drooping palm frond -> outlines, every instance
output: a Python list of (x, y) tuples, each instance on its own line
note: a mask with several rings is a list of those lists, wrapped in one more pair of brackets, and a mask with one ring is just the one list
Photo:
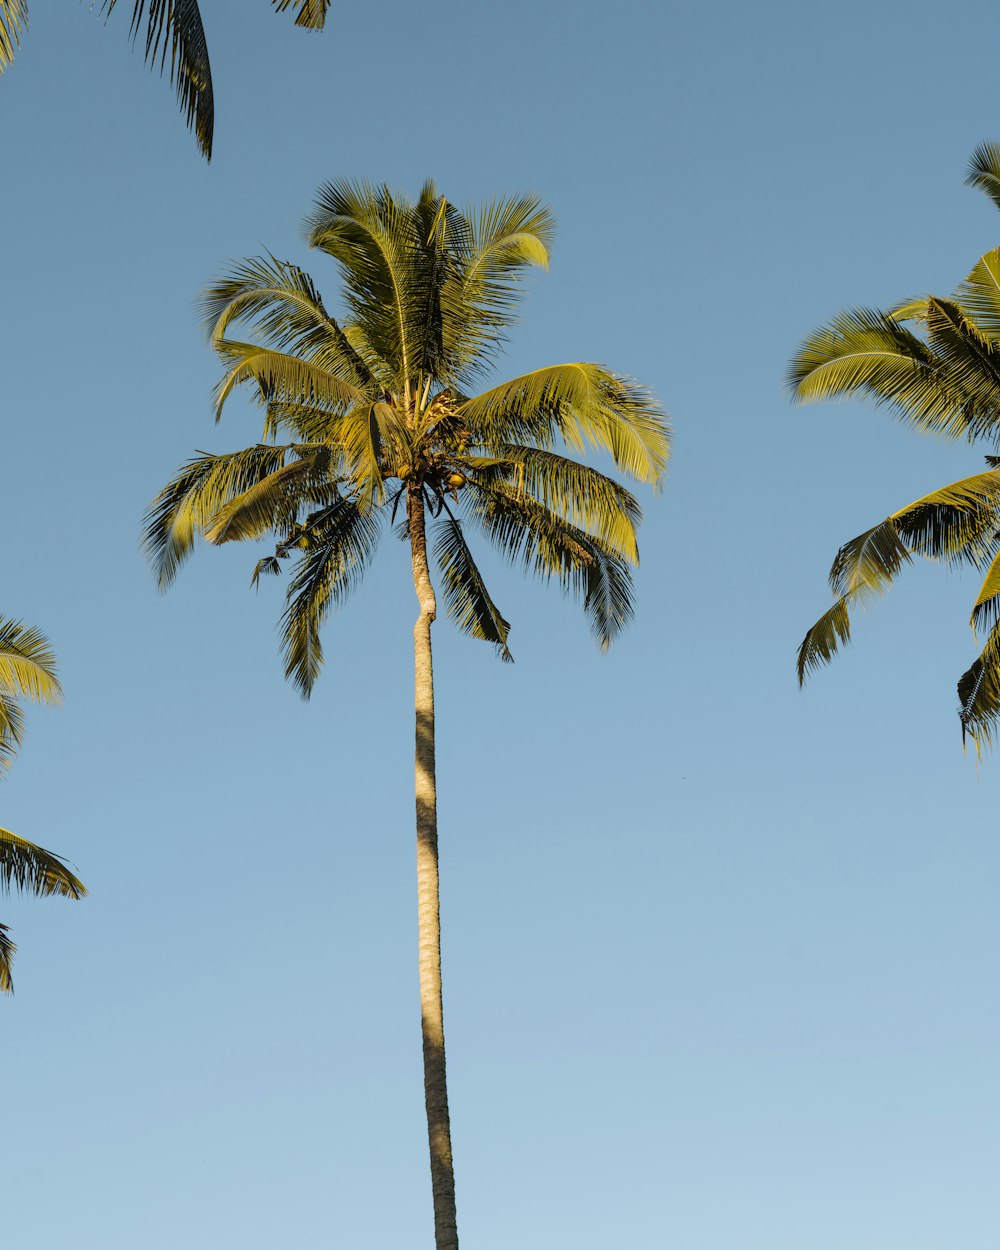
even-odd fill
[(602, 537), (586, 533), (516, 487), (501, 481), (473, 481), (463, 493), (466, 512), (507, 561), (518, 564), (545, 582), (554, 578), (564, 591), (579, 599), (600, 648), (605, 650), (633, 616), (632, 580), (628, 564)]
[(230, 364), (230, 368), (217, 386), (214, 395), (216, 418), (220, 419), (226, 401), (236, 386), (249, 382), (255, 383), (259, 400), (264, 405), (271, 401), (317, 405), (331, 412), (341, 412), (370, 401), (365, 391), (344, 380), (329, 370), (296, 355), (230, 339), (220, 339), (214, 345), (219, 356)]
[(283, 12), (293, 7), (296, 12), (295, 25), (312, 30), (319, 30), (323, 28), (332, 0), (273, 0), (274, 5), (277, 12)]
[(0, 74), (4, 71), (12, 62), (23, 33), (27, 28), (29, 18), (27, 0), (0, 0)]
[(37, 895), (58, 895), (79, 900), (87, 893), (86, 889), (66, 865), (62, 858), (5, 829), (0, 829), (0, 885), (6, 890), (14, 889)]
[[(134, 41), (143, 33), (146, 62), (155, 68), (158, 60), (161, 73), (165, 72), (169, 60), (169, 77), (176, 90), (178, 101), (187, 126), (194, 131), (200, 149), (207, 159), (211, 159), (214, 127), (214, 98), (208, 50), (197, 0), (135, 0), (131, 22), (131, 34)], [(102, 11), (108, 16), (115, 7), (118, 0), (103, 0)]]
[(1000, 623), (994, 623), (982, 652), (959, 680), (957, 690), (959, 701), (959, 715), (962, 727), (963, 742), (970, 736), (975, 743), (978, 751), (992, 746), (1000, 729)]
[(558, 440), (579, 453), (589, 446), (609, 452), (618, 468), (638, 480), (656, 486), (661, 484), (669, 453), (669, 434), (664, 413), (653, 397), (637, 384), (594, 363), (576, 362), (542, 368), (500, 384), (477, 396), (463, 400), (457, 412), (490, 451), (507, 443), (525, 441), (547, 450)]
[(298, 458), (278, 468), (232, 499), (217, 512), (205, 532), (206, 539), (215, 545), (238, 540), (259, 538), (271, 529), (285, 530), (295, 522), (303, 497), (309, 493), (308, 487), (328, 483), (331, 453), (328, 448), (321, 446), (313, 450), (301, 449)]
[(313, 520), (306, 536), (306, 548), (299, 553), (298, 565), (289, 583), (281, 625), (286, 677), (292, 681), (304, 698), (308, 698), (322, 667), (323, 657), (320, 629), (333, 607), (343, 603), (358, 585), (375, 552), (381, 533), (380, 513), (363, 510), (353, 500), (341, 499)]
[(638, 564), (636, 532), (642, 516), (638, 501), (624, 486), (589, 466), (547, 450), (518, 444), (505, 444), (498, 447), (496, 457), (470, 461), (480, 482), (501, 481), (526, 491), (543, 505), (589, 533), (598, 535), (630, 563)]
[(513, 658), (507, 645), (510, 626), (493, 601), (464, 537), (460, 521), (450, 514), (435, 526), (435, 553), (442, 576), (443, 595), (447, 612), (459, 629), (473, 637), (494, 644), (501, 659), (510, 662)]
[[(1000, 471), (989, 470), (943, 487), (897, 510), (878, 525), (845, 543), (836, 554), (829, 576), (831, 589), (838, 599), (831, 609), (808, 631), (798, 651), (797, 674), (801, 686), (809, 673), (831, 660), (841, 644), (850, 638), (850, 608), (864, 605), (886, 592), (914, 555), (954, 562), (982, 563), (987, 555), (996, 554), (996, 537), (1000, 528)], [(991, 611), (983, 600), (983, 612)]]
[(862, 394), (878, 405), (889, 405), (896, 415), (922, 431), (953, 438), (968, 436), (970, 429), (969, 396), (953, 388), (927, 344), (892, 317), (876, 310), (858, 309), (841, 314), (806, 338), (790, 365), (789, 380), (795, 401), (804, 402)]
[(971, 318), (979, 332), (994, 346), (1000, 341), (1000, 247), (984, 254), (964, 281), (959, 285), (956, 295), (956, 302)]
[(220, 455), (203, 453), (185, 464), (158, 494), (144, 517), (143, 549), (153, 566), (161, 589), (165, 589), (173, 580), (181, 564), (191, 551), (197, 536), (208, 529), (225, 506), (284, 465), (292, 447), (260, 444), (242, 451)]

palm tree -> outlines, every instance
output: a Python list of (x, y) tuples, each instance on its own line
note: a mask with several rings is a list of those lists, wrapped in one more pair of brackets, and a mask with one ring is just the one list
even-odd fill
[[(161, 73), (169, 66), (170, 81), (176, 88), (179, 104), (188, 128), (194, 130), (199, 147), (207, 159), (211, 159), (214, 124), (214, 99), (208, 49), (197, 0), (134, 0), (131, 28), (132, 39), (144, 37), (146, 62), (155, 66), (158, 60)], [(0, 74), (11, 64), (29, 20), (28, 0), (0, 0)], [(271, 0), (278, 13), (294, 8), (296, 25), (311, 30), (321, 30), (332, 0)], [(101, 9), (106, 16), (115, 8), (118, 0), (102, 0)]]
[[(952, 439), (1000, 441), (1000, 247), (984, 254), (956, 292), (948, 298), (929, 296), (904, 303), (888, 311), (860, 309), (843, 313), (808, 337), (791, 364), (790, 383), (799, 401), (863, 395), (888, 408), (918, 431)], [(970, 735), (978, 747), (991, 744), (1000, 724), (1000, 457), (987, 455), (988, 468), (905, 505), (839, 549), (829, 576), (836, 602), (807, 633), (797, 654), (800, 685), (810, 671), (829, 661), (850, 635), (850, 613), (886, 592), (902, 569), (917, 555), (975, 567), (985, 576), (971, 614), (973, 631), (985, 636), (980, 654), (958, 682), (959, 710), (963, 736)], [(985, 191), (1000, 208), (1000, 145), (982, 145), (972, 156), (967, 182)]]
[[(37, 630), (7, 618), (0, 618), (0, 771), (6, 770), (22, 740), (23, 730), (22, 698), (45, 703), (59, 703), (61, 690), (55, 671), (55, 658), (45, 637)], [(15, 888), (39, 895), (57, 894), (77, 899), (87, 893), (84, 886), (68, 869), (61, 858), (5, 829), (0, 829), (0, 883), (6, 889)], [(9, 927), (0, 923), (0, 990), (12, 993), (11, 964), (16, 947), (9, 937)]]
[[(234, 388), (246, 384), (264, 409), (263, 441), (242, 451), (194, 457), (162, 489), (147, 514), (145, 546), (165, 588), (200, 534), (215, 544), (273, 534), (275, 551), (257, 563), (252, 582), (294, 560), (282, 623), (286, 675), (307, 698), (322, 665), (321, 624), (359, 582), (387, 526), (408, 543), (418, 611), (414, 634), (416, 739), (415, 764), (420, 989), (426, 1103), (437, 1250), (455, 1250), (457, 1236), (441, 991), (434, 708), (431, 629), (439, 608), (430, 559), (436, 563), (445, 611), (461, 630), (492, 645), (509, 662), (509, 624), (493, 600), (469, 545), (467, 531), (477, 531), (509, 561), (579, 597), (598, 644), (605, 649), (633, 614), (630, 566), (637, 563), (638, 502), (618, 481), (561, 453), (591, 446), (607, 451), (621, 473), (658, 486), (667, 462), (668, 434), (662, 411), (643, 388), (598, 364), (577, 362), (541, 368), (473, 395), (470, 388), (491, 366), (514, 319), (522, 270), (547, 266), (554, 221), (534, 197), (509, 198), (461, 213), (428, 182), (415, 203), (382, 187), (343, 181), (323, 186), (307, 226), (309, 242), (335, 260), (343, 280), (346, 317), (339, 321), (328, 312), (312, 279), (296, 266), (269, 256), (242, 261), (205, 294), (204, 307), (213, 345), (227, 369), (216, 391), (217, 417)], [(253, 342), (230, 336), (242, 321)]]

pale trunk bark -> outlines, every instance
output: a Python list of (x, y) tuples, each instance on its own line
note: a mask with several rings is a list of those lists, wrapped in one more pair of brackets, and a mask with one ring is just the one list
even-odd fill
[(435, 761), (434, 703), (431, 640), (431, 627), (436, 615), (436, 599), (428, 568), (423, 493), (418, 486), (410, 486), (407, 498), (413, 577), (420, 610), (414, 630), (416, 735), (415, 759), (419, 964), (425, 1097), (430, 1154), (436, 1250), (458, 1250), (454, 1176), (447, 1091), (440, 952), (440, 919)]

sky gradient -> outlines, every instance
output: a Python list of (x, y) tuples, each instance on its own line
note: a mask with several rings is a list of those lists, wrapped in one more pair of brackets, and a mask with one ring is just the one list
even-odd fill
[(804, 334), (843, 307), (951, 289), (1000, 237), (997, 209), (961, 183), (973, 147), (1000, 136), (1000, 15), (993, 4), (695, 5), (512, 0), (505, 6), (336, 0), (323, 36), (302, 34), (263, 0), (203, 0), (217, 96), (215, 158), (206, 166), (163, 84), (129, 51), (127, 5), (105, 26), (84, 4), (49, 0), (0, 86), (5, 142), (3, 329), (5, 428), (3, 611), (44, 628), (58, 651), (66, 708), (30, 711), (27, 743), (2, 792), (1, 824), (68, 856), (92, 893), (85, 901), (3, 899), (18, 945), (15, 998), (0, 1003), (6, 1137), (2, 1239), (11, 1250), (274, 1250), (275, 1246), (405, 1250), (432, 1242), (417, 1017), (412, 774), (412, 588), (404, 546), (387, 540), (362, 589), (326, 629), (327, 669), (308, 705), (282, 680), (275, 628), (282, 586), (249, 590), (253, 549), (200, 550), (162, 597), (137, 549), (143, 509), (182, 459), (256, 441), (260, 414), (234, 399), (216, 429), (209, 394), (219, 372), (197, 322), (195, 297), (229, 260), (269, 250), (306, 268), (336, 311), (334, 266), (305, 247), (299, 226), (321, 181), (344, 176), (384, 180), (415, 195), (428, 175), (457, 203), (523, 190), (541, 194), (559, 223), (550, 273), (534, 276), (499, 378), (565, 359), (595, 359), (651, 385), (671, 413), (675, 450), (663, 495), (645, 496), (636, 624), (602, 658), (576, 606), (500, 567), (493, 594), (512, 624), (513, 667), (442, 621), (435, 627), (446, 1017), (461, 1238), (469, 1250), (995, 1250), (998, 1223), (1000, 763), (962, 753), (954, 685), (976, 652), (968, 622), (976, 579), (916, 565), (884, 604), (857, 621), (855, 645), (799, 692), (793, 656), (804, 631), (831, 602), (824, 575), (839, 544), (925, 491), (979, 468), (988, 446), (943, 445), (859, 404), (790, 407), (783, 374)]

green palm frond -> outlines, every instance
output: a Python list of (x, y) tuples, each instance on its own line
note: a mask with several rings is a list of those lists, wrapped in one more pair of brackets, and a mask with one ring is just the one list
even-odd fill
[(858, 309), (841, 314), (806, 339), (790, 365), (789, 380), (795, 400), (802, 402), (860, 394), (880, 405), (890, 405), (900, 418), (922, 431), (955, 438), (969, 435), (968, 397), (950, 388), (926, 343), (891, 317), (875, 310)]
[[(131, 36), (136, 40), (144, 27), (145, 61), (155, 67), (158, 60), (161, 74), (165, 71), (169, 60), (169, 78), (176, 91), (182, 114), (189, 129), (193, 129), (200, 148), (207, 159), (211, 159), (214, 124), (214, 98), (208, 50), (197, 0), (135, 0), (131, 24)], [(103, 0), (102, 11), (107, 15), (115, 8), (117, 0)]]
[(639, 564), (636, 531), (641, 519), (641, 509), (635, 497), (617, 482), (587, 465), (546, 450), (515, 444), (504, 444), (498, 448), (496, 458), (470, 459), (477, 477), (484, 482), (501, 480), (526, 491), (543, 505), (589, 533), (600, 535), (606, 543), (632, 564)]
[(959, 286), (956, 295), (956, 301), (971, 317), (978, 330), (994, 345), (1000, 337), (1000, 247), (984, 254), (968, 276)]
[(328, 448), (319, 447), (278, 468), (227, 503), (214, 517), (204, 534), (208, 541), (217, 545), (232, 541), (258, 538), (272, 529), (284, 529), (294, 524), (305, 489), (311, 483), (327, 482), (331, 456)]
[(214, 345), (217, 352), (231, 367), (216, 388), (214, 396), (216, 419), (220, 420), (225, 402), (236, 386), (248, 382), (255, 382), (260, 400), (265, 405), (272, 400), (321, 406), (332, 412), (342, 412), (351, 407), (370, 402), (366, 393), (329, 370), (293, 354), (271, 350), (254, 344), (221, 338)]
[(0, 923), (0, 992), (13, 993), (12, 968), (13, 959), (16, 952), (16, 945), (9, 936), (9, 926)]
[(435, 554), (441, 571), (444, 601), (449, 616), (460, 629), (471, 636), (494, 644), (501, 659), (510, 662), (513, 658), (507, 646), (510, 624), (502, 615), (492, 599), (464, 537), (460, 522), (450, 514), (435, 527)]
[(7, 890), (13, 889), (37, 895), (58, 895), (79, 900), (87, 893), (86, 889), (66, 865), (62, 858), (7, 830), (0, 828), (0, 886)]
[(463, 494), (467, 512), (504, 558), (545, 581), (555, 578), (565, 592), (581, 599), (585, 616), (601, 649), (605, 650), (633, 616), (632, 581), (627, 562), (601, 537), (589, 534), (506, 482), (471, 481)]
[(350, 500), (341, 499), (313, 520), (308, 529), (306, 549), (300, 553), (297, 567), (289, 583), (281, 625), (285, 662), (285, 676), (293, 682), (304, 698), (308, 698), (324, 662), (319, 630), (333, 607), (341, 605), (358, 585), (374, 555), (381, 533), (381, 514), (366, 511)]
[(0, 74), (12, 63), (23, 33), (27, 28), (29, 18), (27, 0), (0, 0)]
[(0, 617), (0, 773), (8, 767), (23, 739), (24, 719), (19, 700), (26, 699), (40, 703), (59, 704), (63, 693), (56, 673), (55, 656), (47, 639), (39, 630), (9, 618)]
[(461, 417), (490, 451), (507, 443), (525, 440), (547, 449), (558, 438), (572, 450), (583, 451), (589, 446), (609, 452), (617, 467), (637, 480), (657, 486), (661, 483), (669, 453), (669, 434), (663, 410), (643, 388), (595, 363), (577, 362), (541, 368), (501, 384), (473, 398), (465, 398), (458, 408)]
[(967, 435), (970, 439), (995, 431), (1000, 424), (1000, 346), (995, 346), (955, 302), (931, 297), (927, 305), (926, 325), (928, 344), (935, 355), (940, 379), (946, 393), (963, 396)]
[(272, 349), (306, 357), (310, 362), (361, 390), (371, 382), (371, 374), (335, 319), (329, 315), (311, 278), (297, 266), (269, 256), (244, 259), (204, 292), (201, 303), (207, 329), (214, 345), (223, 344), (229, 326), (236, 321), (242, 321), (258, 330)]
[(259, 444), (246, 450), (220, 455), (203, 453), (187, 463), (156, 496), (146, 514), (142, 546), (156, 572), (160, 588), (165, 589), (173, 580), (181, 564), (191, 551), (197, 536), (205, 532), (229, 503), (284, 466), (290, 447)]
[(274, 5), (277, 12), (283, 12), (293, 7), (296, 12), (295, 25), (312, 30), (321, 30), (324, 25), (332, 0), (273, 0)]
[(967, 173), (966, 184), (976, 187), (985, 192), (998, 208), (1000, 206), (1000, 145), (993, 143), (985, 143), (977, 147), (971, 158)]

